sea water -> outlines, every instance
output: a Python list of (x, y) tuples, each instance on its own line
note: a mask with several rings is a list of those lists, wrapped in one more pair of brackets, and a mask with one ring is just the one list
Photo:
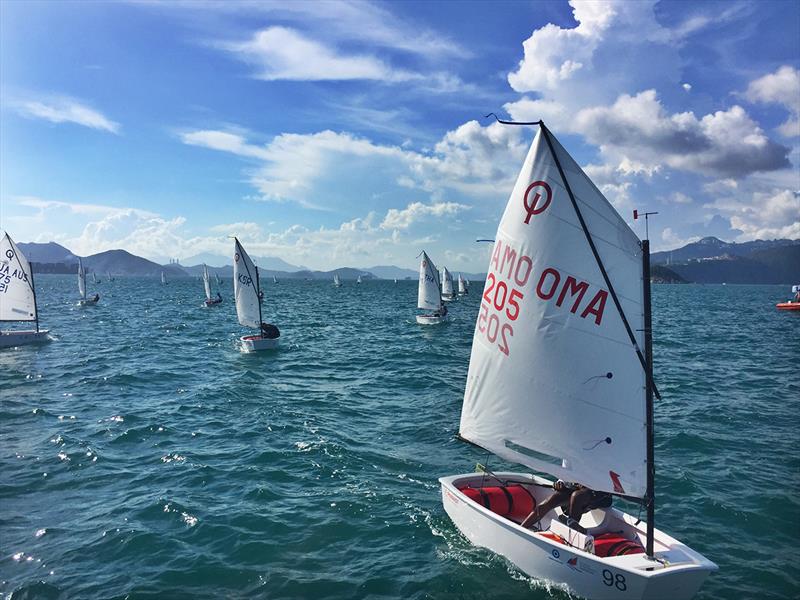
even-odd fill
[[(451, 305), (451, 324), (425, 328), (414, 324), (417, 281), (367, 281), (360, 285), (296, 280), (266, 283), (265, 319), (280, 326), (283, 348), (273, 353), (241, 354), (230, 280), (222, 282), (223, 305), (204, 309), (201, 281), (119, 278), (90, 288), (102, 295), (98, 306), (78, 308), (75, 277), (39, 276), (36, 282), (42, 322), (58, 340), (44, 346), (0, 351), (0, 593), (13, 598), (552, 598), (567, 598), (565, 593), (525, 576), (503, 558), (471, 545), (450, 522), (441, 504), (438, 476), (468, 472), (487, 455), (455, 439), (481, 285)], [(800, 314), (778, 312), (773, 305), (789, 293), (785, 286), (684, 286), (654, 286), (655, 373), (663, 399), (656, 404), (657, 526), (706, 555), (721, 567), (703, 586), (699, 599), (797, 598), (800, 493)], [(491, 468), (505, 466), (492, 457)]]

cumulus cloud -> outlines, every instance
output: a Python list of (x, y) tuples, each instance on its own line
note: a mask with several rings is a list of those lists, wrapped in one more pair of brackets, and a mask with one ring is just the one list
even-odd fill
[(790, 118), (779, 127), (780, 133), (787, 137), (795, 137), (800, 136), (800, 71), (791, 66), (784, 65), (774, 72), (759, 78), (750, 83), (745, 93), (745, 97), (752, 102), (756, 103), (777, 104), (782, 106), (790, 112)]
[(440, 217), (454, 215), (469, 208), (468, 206), (452, 202), (443, 202), (431, 204), (424, 204), (420, 202), (412, 202), (404, 209), (390, 209), (380, 225), (381, 229), (407, 229), (410, 225), (416, 221), (430, 217)]
[(82, 102), (75, 99), (63, 96), (56, 96), (42, 99), (33, 99), (15, 100), (11, 102), (19, 114), (28, 118), (45, 120), (55, 123), (72, 123), (90, 128), (117, 134), (120, 129), (120, 124), (113, 121), (95, 109)]
[(772, 239), (779, 238), (800, 239), (800, 192), (786, 189), (773, 188), (765, 191), (759, 190), (753, 191), (745, 201), (741, 195), (721, 197), (706, 206), (712, 208), (729, 218), (732, 228), (741, 231), (738, 240), (743, 241), (758, 239)]

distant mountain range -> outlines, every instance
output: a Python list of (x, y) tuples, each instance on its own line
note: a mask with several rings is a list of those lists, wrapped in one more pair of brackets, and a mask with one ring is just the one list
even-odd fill
[[(164, 272), (168, 278), (195, 277), (202, 275), (202, 263), (189, 266), (173, 263), (162, 265), (122, 250), (110, 250), (81, 258), (86, 269), (99, 275), (157, 277)], [(293, 265), (277, 257), (253, 257), (262, 278), (329, 280), (337, 273), (342, 280), (356, 280), (360, 275), (363, 281), (374, 279), (417, 279), (418, 271), (394, 266), (378, 266), (367, 269), (344, 267), (328, 271), (311, 270)], [(35, 272), (70, 274), (76, 272), (78, 256), (60, 244), (50, 243), (19, 243), (19, 247), (34, 267)], [(223, 278), (231, 278), (234, 273), (231, 265), (209, 266), (214, 263), (218, 265), (225, 259), (211, 254), (200, 254), (187, 261), (198, 259), (207, 261), (209, 272)], [(464, 273), (468, 279), (481, 280), (486, 276)]]
[(675, 250), (654, 253), (651, 258), (653, 264), (666, 266), (682, 278), (690, 282), (701, 283), (793, 284), (800, 282), (800, 240), (759, 240), (742, 243), (733, 243), (725, 242), (715, 237), (707, 237)]
[[(728, 243), (713, 237), (707, 237), (675, 250), (654, 253), (651, 258), (653, 266), (653, 281), (662, 282), (731, 283), (794, 284), (800, 283), (800, 240), (759, 240), (742, 243)], [(344, 280), (354, 280), (360, 275), (364, 281), (372, 279), (417, 279), (418, 271), (389, 265), (361, 269), (345, 267), (327, 271), (310, 270), (292, 265), (276, 257), (253, 257), (263, 278), (325, 280), (331, 280), (336, 273)], [(101, 275), (158, 277), (163, 270), (169, 278), (200, 276), (203, 264), (188, 266), (173, 263), (164, 265), (136, 256), (124, 250), (110, 250), (82, 258), (85, 268)], [(75, 273), (78, 257), (68, 249), (54, 242), (44, 243), (20, 243), (19, 247), (33, 265), (37, 273)], [(209, 271), (225, 278), (232, 278), (232, 265), (209, 267)], [(483, 281), (485, 274), (463, 273), (466, 279)], [(209, 254), (195, 257), (216, 260), (220, 258)]]

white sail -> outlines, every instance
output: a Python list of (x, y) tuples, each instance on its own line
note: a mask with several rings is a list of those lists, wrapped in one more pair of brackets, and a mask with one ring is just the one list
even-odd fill
[(341, 281), (339, 276), (340, 275), (336, 274), (334, 276), (334, 285), (339, 286), (341, 285)]
[(261, 313), (259, 297), (258, 278), (255, 265), (242, 247), (239, 241), (235, 237), (234, 268), (234, 291), (238, 320), (241, 325), (258, 329), (261, 325)]
[(454, 292), (452, 276), (445, 266), (443, 269), (442, 288), (442, 296), (453, 296)]
[(460, 273), (459, 272), (458, 281), (458, 293), (462, 295), (466, 294), (466, 285), (465, 281)]
[(79, 291), (81, 298), (85, 300), (87, 298), (86, 281), (86, 274), (84, 268), (83, 268), (81, 259), (79, 257), (78, 272), (78, 283)]
[(418, 299), (418, 308), (428, 310), (440, 310), (442, 305), (438, 271), (436, 267), (425, 252), (423, 251), (420, 265), (419, 276)]
[(275, 284), (277, 283), (277, 279), (273, 274), (272, 280), (273, 278), (273, 283)]
[(163, 270), (161, 273), (161, 282), (162, 284), (166, 284), (166, 278), (165, 273)]
[[(546, 133), (540, 128), (526, 159), (500, 223), (486, 281), (474, 337), (460, 425), (460, 436), (504, 458), (600, 490), (642, 497), (646, 491), (646, 426), (645, 371), (590, 247), (547, 142)], [(644, 349), (642, 254), (638, 238), (553, 136), (549, 136), (639, 349)]]
[(362, 283), (362, 279), (360, 275), (357, 278), (357, 282), (355, 283), (360, 284)]
[(0, 243), (0, 321), (34, 321), (38, 318), (30, 264), (6, 232)]
[(95, 284), (97, 284), (97, 280), (95, 272), (93, 270), (92, 275), (92, 282)]
[(210, 278), (207, 266), (203, 263), (203, 275), (202, 275), (206, 298), (211, 301), (211, 291)]

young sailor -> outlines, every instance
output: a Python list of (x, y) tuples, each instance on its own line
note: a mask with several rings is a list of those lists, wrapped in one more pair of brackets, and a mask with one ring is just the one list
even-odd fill
[(597, 508), (609, 508), (613, 502), (610, 494), (605, 492), (597, 492), (580, 484), (566, 482), (558, 480), (552, 484), (555, 492), (536, 507), (521, 524), (524, 527), (529, 528), (537, 523), (549, 512), (557, 506), (561, 506), (563, 512), (567, 519), (567, 524), (578, 531), (582, 528), (577, 524), (584, 513)]

